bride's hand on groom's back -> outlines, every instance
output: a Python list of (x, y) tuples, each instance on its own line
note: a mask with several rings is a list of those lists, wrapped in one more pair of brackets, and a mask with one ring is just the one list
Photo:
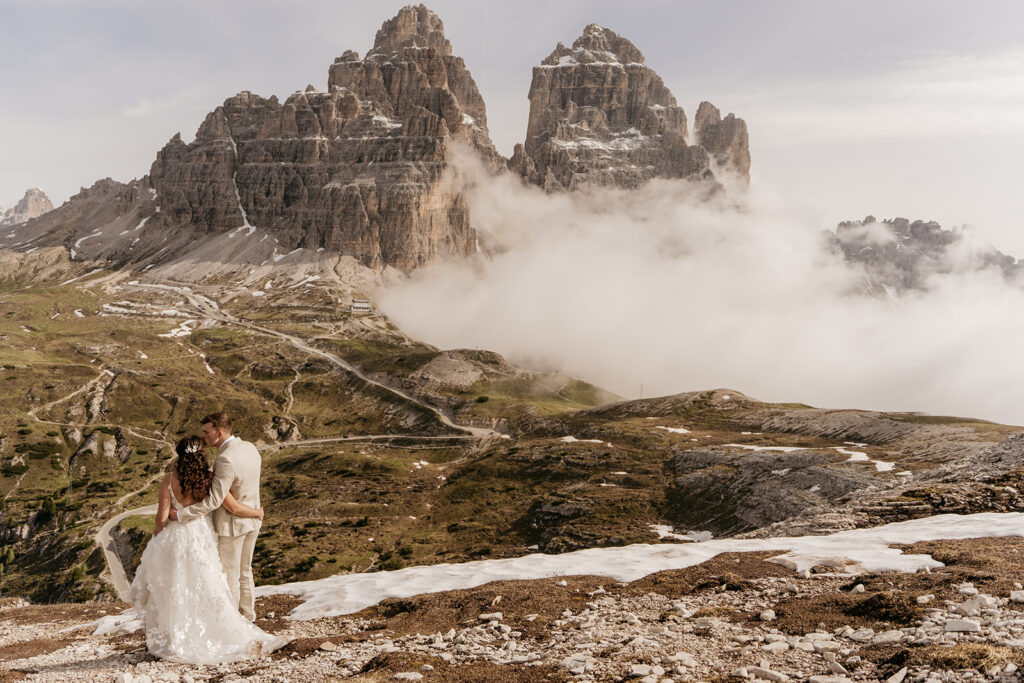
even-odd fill
[(263, 508), (262, 507), (257, 509), (258, 513), (257, 517), (261, 522), (264, 518), (264, 516), (265, 512)]

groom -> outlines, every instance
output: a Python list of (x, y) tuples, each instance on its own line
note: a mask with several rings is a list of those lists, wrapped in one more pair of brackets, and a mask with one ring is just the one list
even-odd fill
[(261, 466), (261, 457), (254, 445), (231, 434), (232, 424), (227, 412), (209, 414), (201, 420), (201, 435), (207, 446), (219, 448), (213, 469), (213, 477), (207, 496), (201, 501), (182, 509), (176, 516), (179, 521), (186, 522), (212, 512), (212, 522), (218, 537), (219, 556), (233, 597), (237, 601), (241, 614), (251, 621), (255, 619), (254, 604), (254, 584), (251, 565), (256, 539), (262, 523), (260, 519), (234, 516), (221, 506), (229, 489), (238, 501), (256, 508), (260, 507), (259, 493)]

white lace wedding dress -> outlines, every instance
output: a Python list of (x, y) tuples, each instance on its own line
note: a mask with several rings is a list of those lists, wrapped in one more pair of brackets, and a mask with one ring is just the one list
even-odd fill
[[(169, 521), (166, 527), (147, 544), (131, 587), (132, 621), (139, 620), (144, 627), (148, 651), (161, 659), (188, 664), (217, 664), (261, 656), (289, 642), (265, 632), (243, 617), (231, 600), (229, 589), (219, 558), (215, 533), (208, 515), (188, 522)], [(177, 511), (182, 509), (171, 491), (171, 502)]]

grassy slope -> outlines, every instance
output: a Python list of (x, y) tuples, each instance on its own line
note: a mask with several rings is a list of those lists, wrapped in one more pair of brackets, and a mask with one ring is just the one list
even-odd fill
[[(486, 351), (457, 351), (458, 361), (481, 371), (472, 384), (446, 387), (411, 380), (442, 352), (402, 337), (382, 318), (356, 318), (269, 295), (258, 303), (242, 299), (225, 307), (239, 317), (301, 337), (350, 361), (375, 378), (433, 402), (465, 423), (504, 426), (514, 437), (486, 442), (352, 440), (264, 449), (264, 496), (268, 514), (254, 564), (260, 582), (293, 581), (349, 571), (525, 554), (535, 545), (547, 551), (657, 540), (649, 525), (670, 522), (689, 529), (667, 466), (673, 455), (692, 448), (732, 443), (801, 446), (827, 453), (844, 441), (793, 433), (758, 433), (767, 414), (814, 411), (803, 404), (766, 405), (716, 391), (600, 406), (616, 398), (590, 385), (559, 375), (526, 375)], [(155, 501), (154, 483), (169, 463), (172, 444), (182, 435), (196, 431), (201, 415), (224, 408), (236, 415), (236, 432), (253, 441), (274, 442), (282, 425), (293, 425), (304, 438), (392, 434), (442, 435), (450, 433), (432, 414), (279, 339), (240, 328), (215, 325), (182, 337), (162, 337), (183, 319), (96, 315), (102, 306), (127, 294), (103, 295), (98, 288), (0, 288), (0, 378), (9, 399), (0, 404), (0, 499), (0, 562), (7, 564), (0, 589), (6, 594), (28, 594), (38, 601), (84, 599), (109, 591), (98, 578), (104, 562), (91, 541), (97, 527), (114, 512)], [(67, 395), (101, 375), (101, 367), (116, 374), (99, 415), (88, 417), (88, 391), (30, 416), (28, 412)], [(1016, 429), (969, 420), (955, 420), (980, 439), (997, 440)], [(96, 435), (101, 452), (76, 457), (70, 429)], [(847, 465), (835, 452), (824, 466), (874, 470), (869, 464)], [(949, 420), (911, 415), (894, 418), (936, 425)], [(122, 527), (147, 535), (146, 522), (130, 518)], [(866, 448), (871, 457), (892, 458), (882, 446)], [(149, 295), (155, 301), (168, 306), (180, 297)], [(673, 433), (661, 427), (687, 427), (688, 433)], [(115, 450), (114, 458), (103, 454), (105, 442)], [(28, 525), (29, 541), (18, 535)]]

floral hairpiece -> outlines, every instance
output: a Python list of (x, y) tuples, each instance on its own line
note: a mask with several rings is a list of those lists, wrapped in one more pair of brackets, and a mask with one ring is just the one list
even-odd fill
[(200, 444), (196, 442), (191, 442), (185, 446), (184, 450), (186, 454), (193, 454), (197, 453), (200, 449)]

